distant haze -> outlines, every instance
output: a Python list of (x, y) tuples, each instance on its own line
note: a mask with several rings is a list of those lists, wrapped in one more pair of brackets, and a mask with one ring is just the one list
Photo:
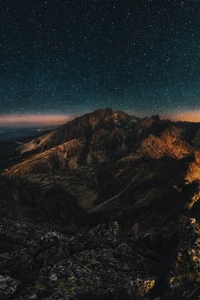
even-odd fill
[(172, 113), (168, 115), (168, 118), (174, 121), (181, 121), (196, 122), (200, 122), (200, 110), (184, 110), (186, 111), (181, 111)]
[[(46, 114), (47, 115), (31, 114), (15, 115), (11, 114), (7, 114), (5, 115), (0, 115), (0, 127), (41, 127), (54, 126), (58, 126), (67, 122), (76, 117), (82, 115), (80, 114), (70, 114), (62, 115), (58, 114), (54, 115)], [(200, 110), (189, 110), (185, 111), (177, 111), (165, 114), (160, 114), (160, 117), (164, 119), (168, 118), (174, 121), (200, 122)], [(128, 113), (131, 114), (142, 117), (147, 116), (151, 116), (151, 114), (147, 113), (147, 114), (129, 111)]]
[(68, 121), (74, 117), (71, 115), (40, 115), (34, 114), (16, 115), (8, 114), (6, 115), (0, 115), (0, 127), (32, 127), (45, 126), (43, 127), (50, 126), (55, 126), (60, 125)]

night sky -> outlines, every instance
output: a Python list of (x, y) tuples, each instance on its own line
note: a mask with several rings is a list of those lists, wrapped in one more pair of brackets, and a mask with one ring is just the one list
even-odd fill
[(104, 107), (110, 107), (127, 111), (137, 115), (144, 114), (157, 114), (165, 115), (197, 113), (200, 109), (200, 0), (188, 0), (71, 0), (0, 0), (0, 114), (48, 114), (63, 115), (78, 114)]

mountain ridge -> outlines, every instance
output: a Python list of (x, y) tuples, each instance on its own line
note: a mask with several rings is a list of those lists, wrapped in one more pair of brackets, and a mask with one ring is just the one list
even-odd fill
[[(198, 158), (200, 149), (198, 139), (200, 128), (200, 124), (194, 123), (175, 123), (168, 120), (161, 120), (158, 115), (147, 118), (135, 118), (123, 112), (110, 109), (102, 109), (82, 116), (70, 121), (58, 128), (22, 145), (18, 149), (25, 158), (22, 162), (4, 171), (3, 175), (10, 177), (20, 176), (29, 178), (33, 181), (39, 182), (47, 189), (54, 185), (55, 181), (67, 190), (71, 190), (78, 199), (80, 204), (89, 211), (96, 211), (95, 206), (103, 208), (107, 207), (100, 202), (107, 202), (111, 198), (115, 204), (114, 199), (118, 199), (117, 195), (124, 191), (130, 195), (136, 189), (135, 184), (143, 187), (143, 182), (152, 182), (158, 180), (157, 175), (161, 172), (167, 173), (161, 159), (164, 158), (168, 159), (168, 168), (174, 170), (173, 165), (177, 160), (184, 161), (184, 172), (182, 181), (191, 183), (200, 179), (200, 167)], [(153, 199), (162, 193), (163, 187), (158, 187), (145, 194), (145, 190), (139, 191), (135, 194), (142, 195), (145, 200), (149, 193), (148, 199)], [(147, 203), (152, 204), (148, 201), (139, 201), (135, 195), (135, 202)], [(73, 183), (74, 177), (79, 176), (79, 182)], [(126, 190), (126, 186), (132, 181), (132, 186)], [(43, 183), (50, 181), (49, 187)], [(177, 173), (177, 185), (180, 184)], [(166, 182), (171, 180), (166, 176)], [(146, 170), (143, 162), (146, 161)], [(130, 197), (123, 193), (124, 197)], [(176, 179), (174, 179), (174, 186), (176, 183)], [(154, 172), (155, 167), (158, 171)], [(107, 183), (104, 178), (108, 179)]]
[(0, 178), (0, 299), (26, 300), (30, 299), (47, 300), (106, 300), (196, 300), (200, 295), (199, 283), (200, 265), (199, 261), (200, 251), (200, 123), (175, 123), (168, 120), (161, 120), (158, 115), (143, 119), (132, 117), (124, 113), (105, 109), (78, 118), (19, 147), (21, 162), (5, 170)]

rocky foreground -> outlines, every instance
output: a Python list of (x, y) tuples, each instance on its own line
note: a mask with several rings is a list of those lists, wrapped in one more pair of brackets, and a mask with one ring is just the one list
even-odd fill
[(75, 198), (64, 191), (54, 190), (45, 194), (37, 185), (26, 182), (10, 180), (1, 177), (0, 195), (0, 299), (4, 300), (9, 299), (18, 300), (37, 299), (46, 300), (67, 299), (71, 300), (96, 299), (149, 299), (172, 299), (176, 300), (189, 299), (200, 299), (200, 226), (195, 219), (180, 214), (176, 220), (169, 219), (162, 228), (142, 229), (141, 223), (136, 223), (132, 226), (123, 225), (116, 221), (101, 222), (94, 225), (92, 215), (88, 216), (84, 210), (79, 207)]

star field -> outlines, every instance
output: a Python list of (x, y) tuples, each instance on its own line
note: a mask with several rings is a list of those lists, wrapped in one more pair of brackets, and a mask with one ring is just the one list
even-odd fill
[(151, 114), (155, 113), (164, 114), (176, 111), (200, 110), (200, 1), (190, 0), (179, 1), (171, 0), (87, 0), (83, 1), (77, 0), (3, 0), (1, 1), (0, 20), (0, 114), (69, 114), (80, 113), (98, 108), (107, 107), (131, 111), (137, 113)]

